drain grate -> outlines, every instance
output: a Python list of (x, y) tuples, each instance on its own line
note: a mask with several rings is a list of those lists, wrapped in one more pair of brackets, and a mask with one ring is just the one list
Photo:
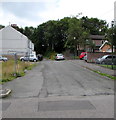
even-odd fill
[(95, 109), (95, 107), (88, 101), (49, 101), (45, 102), (39, 102), (39, 106), (38, 110), (41, 111), (56, 111), (69, 110), (73, 110), (88, 109)]

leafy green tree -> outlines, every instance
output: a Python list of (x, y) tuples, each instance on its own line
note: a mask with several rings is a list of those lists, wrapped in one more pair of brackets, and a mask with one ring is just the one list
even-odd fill
[(114, 26), (113, 35), (113, 44), (115, 47), (116, 50), (116, 26)]
[(23, 34), (24, 34), (24, 30), (25, 29), (21, 28), (16, 29)]
[(89, 50), (86, 51), (90, 52), (94, 52), (95, 47), (95, 43), (92, 43), (94, 42), (90, 39), (86, 41), (86, 47), (88, 48), (89, 46)]
[(47, 41), (46, 41), (44, 33), (45, 33), (45, 23), (44, 23), (40, 25), (34, 30), (33, 38), (32, 41), (34, 42), (35, 46), (35, 50), (37, 53), (37, 54), (41, 53), (39, 54), (44, 54), (46, 52), (47, 46)]
[(89, 18), (86, 16), (87, 17), (82, 17), (81, 19), (83, 24), (82, 25), (85, 29), (89, 30), (90, 34), (95, 35), (104, 35), (108, 29), (108, 25), (106, 21), (98, 19), (99, 18)]
[(44, 35), (46, 41), (48, 45), (48, 49), (54, 51), (58, 52), (62, 52), (64, 50), (64, 46), (66, 38), (66, 33), (65, 35), (67, 28), (68, 30), (68, 25), (67, 25), (65, 20), (63, 18), (62, 20), (52, 21), (48, 21), (45, 26), (45, 30)]
[(0, 29), (4, 28), (6, 26), (0, 25)]
[(28, 37), (30, 40), (33, 39), (33, 36), (35, 28), (31, 26), (32, 27), (25, 27), (23, 32), (27, 37), (28, 35)]
[(49, 47), (49, 50), (54, 50), (55, 36), (55, 30), (54, 32), (55, 28), (55, 24), (53, 23), (56, 21), (48, 21), (45, 26), (44, 34), (45, 36), (46, 41)]
[(76, 18), (77, 17), (73, 17), (69, 22), (68, 36), (65, 46), (66, 47), (74, 50), (74, 54), (77, 55), (77, 48), (79, 51), (80, 47), (81, 46), (85, 47), (86, 45), (86, 40), (88, 37), (89, 36), (89, 32), (82, 27), (82, 21), (81, 20)]
[(106, 39), (108, 40), (112, 47), (113, 45), (116, 49), (116, 26), (109, 28), (106, 35)]
[(67, 33), (66, 35), (68, 28), (68, 22), (69, 18), (65, 18), (60, 20), (59, 20), (55, 22), (55, 27), (54, 32), (55, 36), (54, 40), (55, 38), (54, 42), (55, 40), (54, 49), (55, 51), (61, 53), (59, 52), (63, 52), (65, 50), (64, 46), (67, 39)]

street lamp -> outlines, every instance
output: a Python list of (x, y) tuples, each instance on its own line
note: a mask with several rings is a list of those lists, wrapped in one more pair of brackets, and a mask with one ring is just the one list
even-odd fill
[(89, 49), (88, 48), (89, 42), (89, 41), (90, 40), (86, 39), (85, 49), (88, 53)]
[[(74, 60), (76, 55), (76, 49), (74, 44)], [(76, 40), (76, 37), (74, 37), (74, 40)]]

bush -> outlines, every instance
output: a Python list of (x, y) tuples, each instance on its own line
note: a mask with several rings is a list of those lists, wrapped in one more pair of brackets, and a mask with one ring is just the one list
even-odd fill
[(56, 52), (52, 51), (48, 51), (47, 53), (46, 51), (45, 58), (53, 60), (55, 59)]

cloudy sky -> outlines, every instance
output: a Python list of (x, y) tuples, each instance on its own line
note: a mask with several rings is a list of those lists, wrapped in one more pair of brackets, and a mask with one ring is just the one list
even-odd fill
[(79, 14), (80, 13), (82, 13), (79, 17), (85, 16), (92, 17), (100, 19), (105, 20), (109, 23), (114, 19), (114, 3), (116, 0), (1, 0), (0, 3), (0, 24), (7, 26), (10, 22), (12, 24), (16, 24), (20, 27), (30, 26), (34, 26), (35, 27), (44, 22), (46, 22), (49, 20), (56, 20), (61, 19), (65, 17), (75, 16)]

